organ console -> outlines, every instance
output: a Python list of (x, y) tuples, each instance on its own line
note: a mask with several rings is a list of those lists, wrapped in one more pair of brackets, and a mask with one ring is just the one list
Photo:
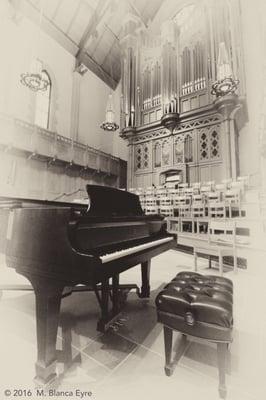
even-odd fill
[[(122, 307), (123, 291), (135, 288), (140, 297), (149, 297), (150, 292), (149, 279), (151, 258), (175, 246), (174, 236), (167, 234), (165, 223), (160, 215), (144, 215), (138, 197), (131, 193), (117, 189), (87, 184), (88, 204), (84, 204), (1, 197), (0, 208), (9, 212), (6, 247), (6, 261), (8, 266), (13, 268), (31, 282), (35, 294), (36, 304), (37, 343), (38, 353), (36, 365), (36, 381), (38, 385), (46, 385), (56, 377), (56, 340), (59, 318), (61, 298), (78, 290), (94, 290), (101, 310), (101, 315), (97, 325), (98, 330), (104, 333), (117, 317)], [(119, 274), (139, 264), (141, 265), (142, 286), (140, 290), (136, 285), (119, 285)], [(110, 297), (112, 303), (110, 308)]]

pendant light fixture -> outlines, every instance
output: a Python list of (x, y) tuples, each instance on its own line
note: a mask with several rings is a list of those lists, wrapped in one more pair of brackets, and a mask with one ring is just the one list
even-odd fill
[(33, 47), (30, 65), (30, 72), (21, 73), (20, 78), (20, 82), (31, 90), (36, 92), (39, 91), (45, 91), (50, 83), (45, 77), (45, 76), (42, 72), (42, 64), (36, 58), (36, 49), (38, 48), (38, 44), (40, 37), (41, 28), (43, 13), (43, 8), (44, 0), (41, 0), (40, 13), (39, 17), (38, 32), (36, 36), (37, 37), (35, 43)]
[[(116, 131), (119, 127), (119, 126), (115, 121), (115, 114), (114, 109), (113, 96), (112, 91), (110, 91), (107, 102), (106, 110), (105, 121), (99, 127), (106, 131), (112, 132)], [(113, 79), (112, 68), (112, 62), (111, 60), (110, 73), (111, 79)]]

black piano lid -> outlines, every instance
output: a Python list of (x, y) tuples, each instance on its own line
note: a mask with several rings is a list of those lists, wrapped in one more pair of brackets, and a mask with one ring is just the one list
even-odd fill
[(86, 188), (89, 198), (89, 206), (88, 215), (99, 216), (140, 216), (145, 215), (143, 211), (140, 204), (139, 197), (132, 193), (112, 187), (95, 185), (91, 185), (87, 184)]
[(86, 187), (89, 199), (88, 205), (75, 202), (71, 202), (47, 200), (33, 199), (29, 198), (11, 197), (0, 196), (0, 208), (10, 208), (33, 207), (64, 207), (78, 209), (82, 210), (89, 217), (119, 217), (132, 216), (136, 217), (144, 215), (138, 196), (132, 193), (112, 187), (96, 185), (88, 185)]

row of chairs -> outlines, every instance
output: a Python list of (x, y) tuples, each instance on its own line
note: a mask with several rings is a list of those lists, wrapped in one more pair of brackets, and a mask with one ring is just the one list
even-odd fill
[(182, 195), (192, 196), (198, 194), (205, 194), (211, 192), (217, 192), (222, 193), (228, 190), (238, 190), (243, 193), (245, 189), (249, 184), (249, 176), (244, 176), (242, 177), (238, 177), (237, 180), (227, 179), (222, 180), (221, 183), (215, 183), (214, 181), (202, 182), (195, 182), (190, 185), (187, 183), (179, 184), (177, 188), (173, 187), (159, 186), (155, 187), (155, 186), (144, 188), (131, 188), (128, 190), (132, 192), (143, 198), (152, 196), (156, 196), (158, 198), (167, 196)]
[(189, 196), (185, 195), (165, 196), (158, 199), (154, 196), (148, 196), (145, 198), (140, 197), (140, 200), (142, 207), (146, 214), (152, 214), (159, 213), (166, 216), (173, 216), (191, 218), (203, 217), (207, 216), (214, 217), (220, 217), (225, 218), (226, 216), (230, 218), (234, 216), (241, 216), (241, 191), (234, 189), (236, 190), (228, 190), (222, 194), (219, 192), (210, 192), (206, 194), (200, 194)]
[[(237, 245), (245, 246), (249, 244), (250, 240), (249, 236), (244, 235), (237, 231), (236, 221), (228, 218), (224, 219), (213, 219), (209, 218), (201, 219), (197, 219), (197, 223), (192, 223), (189, 228), (185, 224), (187, 221), (180, 218), (167, 218), (167, 229), (169, 233), (188, 234), (186, 233), (193, 234), (191, 243), (193, 247), (195, 266), (195, 272), (197, 269), (197, 258), (203, 255), (207, 255), (209, 258), (209, 266), (211, 266), (211, 261), (212, 257), (218, 257), (220, 275), (222, 275), (223, 271), (223, 256), (233, 256), (233, 263), (234, 271), (237, 272)], [(201, 241), (196, 241), (197, 237)], [(204, 236), (206, 240), (202, 240)]]

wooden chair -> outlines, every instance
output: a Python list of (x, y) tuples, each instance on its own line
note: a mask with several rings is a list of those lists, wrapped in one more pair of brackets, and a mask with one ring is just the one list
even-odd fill
[(234, 190), (239, 190), (240, 194), (240, 195), (244, 195), (243, 194), (245, 190), (245, 186), (244, 181), (233, 181), (231, 184), (231, 189)]
[(202, 185), (200, 189), (200, 193), (202, 194), (206, 194), (206, 195), (211, 192), (212, 192), (212, 187), (209, 185)]
[(225, 202), (221, 201), (222, 202), (209, 202), (208, 205), (208, 214), (209, 218), (225, 218), (226, 216), (226, 207)]
[(228, 179), (224, 179), (220, 182), (226, 186), (226, 189), (231, 189), (231, 185), (233, 180), (231, 179), (233, 178), (226, 178)]
[(218, 192), (211, 192), (207, 194), (207, 200), (208, 214), (209, 218), (225, 218), (226, 216), (226, 211), (225, 204), (221, 199), (221, 194)]
[(167, 188), (163, 188), (165, 187), (161, 188), (157, 188), (156, 193), (156, 195), (158, 199), (162, 197), (166, 197), (168, 193), (167, 190)]
[(195, 182), (191, 184), (191, 186), (193, 189), (193, 194), (199, 194), (200, 192), (201, 184), (202, 186), (201, 182)]
[(145, 213), (146, 199), (146, 198), (144, 194), (138, 194), (139, 196), (140, 203), (143, 210)]
[(148, 206), (145, 206), (145, 214), (147, 215), (151, 215), (158, 214), (158, 206), (156, 205), (152, 205)]
[(232, 214), (236, 212), (237, 216), (241, 216), (241, 195), (239, 190), (237, 189), (230, 189), (232, 190), (227, 190), (224, 194), (224, 200), (226, 209), (228, 209), (229, 218), (232, 218)]
[(145, 214), (150, 215), (159, 213), (158, 212), (158, 208), (156, 198), (154, 195), (148, 195), (150, 196), (146, 196), (145, 201)]
[(151, 207), (155, 207), (158, 208), (157, 206), (156, 197), (151, 195), (150, 196), (146, 196), (145, 199), (145, 207), (146, 209)]
[(159, 210), (160, 214), (164, 215), (166, 217), (172, 217), (174, 214), (172, 205), (163, 205), (161, 206), (160, 206)]
[(170, 196), (166, 196), (164, 197), (160, 197), (158, 201), (159, 203), (159, 212), (164, 215), (173, 216), (173, 209), (172, 200)]
[(185, 188), (183, 189), (184, 195), (188, 196), (192, 196), (194, 193), (193, 188), (191, 187), (187, 187), (189, 188)]
[(250, 176), (248, 175), (246, 176), (241, 176), (237, 177), (237, 181), (242, 182), (243, 182), (245, 187), (249, 187), (250, 181)]
[(168, 195), (172, 196), (173, 198), (173, 196), (178, 195), (179, 191), (178, 189), (174, 188), (169, 188), (168, 191)]
[(204, 203), (193, 203), (191, 207), (192, 217), (194, 218), (205, 217), (205, 207)]
[(236, 225), (234, 221), (224, 221), (210, 220), (209, 224), (208, 233), (208, 242), (205, 244), (197, 245), (193, 246), (194, 254), (194, 270), (197, 271), (197, 258), (203, 255), (209, 255), (209, 265), (211, 268), (211, 256), (216, 256), (219, 260), (219, 271), (220, 275), (223, 275), (223, 256), (233, 256), (233, 266), (234, 272), (237, 272), (237, 265), (236, 242)]
[(184, 190), (188, 188), (188, 183), (182, 183), (178, 185), (179, 194), (182, 195), (184, 194)]
[(180, 231), (180, 218), (178, 217), (169, 217), (165, 220), (167, 220), (167, 232), (170, 233), (176, 233)]
[(218, 183), (220, 184), (216, 184), (215, 187), (215, 192), (216, 192), (220, 193), (220, 197), (222, 198), (224, 193), (227, 189), (227, 184), (223, 183)]
[(155, 191), (155, 190), (153, 186), (149, 187), (148, 186), (145, 190), (145, 195), (148, 196), (153, 196)]
[(181, 218), (190, 218), (192, 217), (191, 206), (188, 204), (184, 204), (179, 207), (179, 213)]
[(174, 213), (175, 216), (179, 216), (180, 213), (179, 208), (180, 210), (180, 206), (185, 205), (187, 202), (187, 198), (186, 196), (174, 195), (173, 194), (172, 201)]
[(192, 205), (191, 207), (193, 219), (194, 218), (204, 217), (206, 213), (205, 210), (206, 206), (205, 205), (205, 198), (203, 194), (197, 194), (192, 196)]

